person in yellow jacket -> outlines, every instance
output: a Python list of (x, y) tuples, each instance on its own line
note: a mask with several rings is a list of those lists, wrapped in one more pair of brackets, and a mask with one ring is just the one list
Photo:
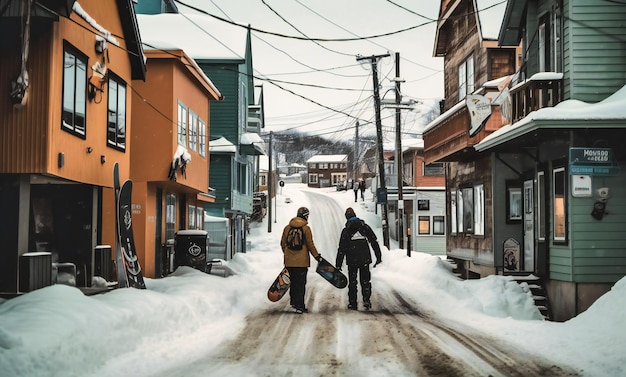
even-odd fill
[[(318, 261), (322, 258), (317, 250), (313, 240), (312, 231), (308, 223), (309, 210), (305, 207), (300, 207), (297, 212), (297, 216), (291, 219), (289, 223), (284, 229), (282, 235), (280, 244), (284, 255), (284, 265), (288, 269), (291, 282), (290, 289), (290, 303), (299, 315), (308, 311), (305, 306), (304, 300), (306, 289), (307, 273), (310, 266), (310, 254)], [(292, 228), (299, 228), (302, 241), (294, 245), (291, 241), (292, 237), (288, 237), (289, 233)]]

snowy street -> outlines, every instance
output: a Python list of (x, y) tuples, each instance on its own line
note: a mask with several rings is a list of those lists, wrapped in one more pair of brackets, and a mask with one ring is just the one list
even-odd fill
[(165, 279), (146, 279), (147, 290), (121, 289), (94, 296), (85, 296), (77, 289), (60, 285), (44, 288), (11, 300), (0, 301), (0, 377), (87, 376), (105, 377), (127, 373), (134, 377), (151, 376), (428, 376), (623, 376), (626, 372), (621, 361), (626, 350), (626, 330), (622, 323), (626, 305), (626, 284), (623, 280), (586, 312), (565, 323), (543, 322), (525, 287), (501, 275), (473, 281), (459, 281), (439, 257), (414, 251), (409, 259), (405, 250), (383, 248), (383, 263), (372, 271), (372, 311), (347, 311), (347, 290), (336, 289), (314, 272), (313, 266), (309, 269), (306, 302), (310, 313), (295, 315), (286, 296), (276, 303), (268, 301), (265, 292), (282, 267), (279, 239), (283, 228), (301, 205), (311, 209), (309, 220), (318, 251), (333, 264), (346, 207), (353, 206), (358, 216), (372, 226), (382, 242), (380, 222), (368, 191), (365, 202), (354, 203), (352, 192), (338, 192), (333, 189), (309, 189), (300, 184), (287, 184), (277, 196), (275, 218), (269, 233), (267, 220), (252, 224), (249, 239), (253, 249), (227, 263), (232, 276), (209, 275), (184, 266)]

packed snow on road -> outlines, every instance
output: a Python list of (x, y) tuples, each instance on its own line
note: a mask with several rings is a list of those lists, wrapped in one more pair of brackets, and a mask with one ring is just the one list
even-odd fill
[[(525, 286), (500, 275), (466, 282), (455, 277), (449, 265), (438, 256), (397, 249), (392, 242), (391, 251), (382, 245), (380, 219), (368, 191), (365, 201), (354, 202), (353, 193), (331, 189), (309, 189), (303, 184), (286, 184), (275, 198), (274, 218), (252, 224), (248, 238), (252, 250), (227, 262), (225, 273), (219, 271), (208, 274), (184, 266), (164, 279), (146, 279), (147, 290), (117, 289), (105, 294), (85, 296), (76, 288), (57, 284), (0, 303), (0, 376), (146, 376), (384, 376), (626, 376), (623, 358), (626, 351), (626, 328), (622, 321), (626, 313), (626, 280), (622, 279), (587, 311), (565, 323), (543, 321)], [(309, 268), (306, 301), (309, 313), (295, 315), (286, 296), (275, 304), (266, 298), (267, 289), (283, 266), (279, 240), (283, 228), (301, 205), (311, 210), (309, 220), (317, 248), (327, 260), (334, 262), (345, 209), (349, 206), (377, 232), (383, 252), (383, 263), (372, 270), (372, 310), (347, 311), (347, 290), (336, 289)]]

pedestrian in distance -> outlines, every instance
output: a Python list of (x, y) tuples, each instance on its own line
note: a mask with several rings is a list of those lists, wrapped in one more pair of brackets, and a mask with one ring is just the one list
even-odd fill
[(296, 313), (300, 314), (308, 312), (304, 300), (306, 291), (307, 273), (310, 266), (310, 253), (317, 261), (321, 261), (321, 256), (317, 250), (313, 240), (312, 230), (308, 224), (309, 210), (305, 207), (300, 207), (297, 211), (296, 217), (292, 218), (286, 226), (283, 231), (280, 244), (284, 255), (284, 265), (288, 269), (291, 282), (290, 289), (290, 304), (295, 309)]
[(360, 182), (358, 181), (354, 181), (353, 187), (354, 195), (354, 200), (356, 204), (358, 198), (359, 188)]
[(348, 296), (349, 302), (348, 309), (354, 310), (358, 310), (357, 297), (358, 290), (357, 281), (357, 277), (361, 287), (363, 303), (366, 310), (371, 309), (371, 296), (372, 292), (371, 279), (371, 274), (369, 266), (372, 262), (370, 247), (374, 250), (376, 261), (374, 268), (382, 262), (381, 250), (375, 234), (369, 225), (357, 217), (353, 209), (350, 207), (345, 210), (346, 223), (340, 237), (336, 261), (336, 267), (340, 271), (345, 257), (348, 268)]
[(361, 194), (361, 198), (363, 202), (364, 200), (364, 195), (366, 187), (365, 182), (361, 179), (359, 183), (359, 187)]

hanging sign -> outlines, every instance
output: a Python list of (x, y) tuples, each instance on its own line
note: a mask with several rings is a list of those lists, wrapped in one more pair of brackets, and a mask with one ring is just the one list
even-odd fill
[(468, 95), (466, 98), (466, 104), (468, 111), (470, 115), (470, 123), (469, 136), (472, 137), (476, 135), (480, 131), (491, 115), (491, 105), (490, 100), (481, 95)]

